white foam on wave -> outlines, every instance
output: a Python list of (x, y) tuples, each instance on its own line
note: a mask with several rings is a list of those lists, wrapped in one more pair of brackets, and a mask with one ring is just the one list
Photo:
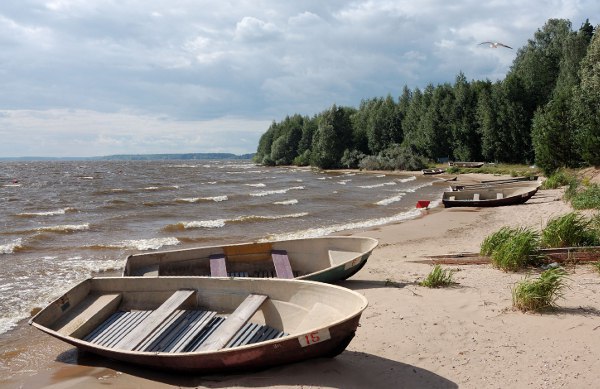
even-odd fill
[(327, 235), (341, 231), (361, 229), (409, 220), (417, 217), (421, 214), (421, 210), (417, 209), (411, 210), (391, 216), (344, 224), (340, 224), (321, 227), (281, 234), (275, 234), (268, 237), (267, 241), (278, 240), (282, 240), (306, 238), (318, 237)]
[(177, 238), (173, 237), (168, 237), (164, 238), (141, 239), (137, 240), (126, 240), (121, 242), (117, 244), (118, 247), (131, 248), (139, 250), (157, 250), (164, 246), (174, 246), (180, 244), (180, 242)]
[(404, 183), (416, 180), (416, 176), (412, 176), (407, 178), (401, 179), (397, 180), (402, 183)]
[(180, 223), (183, 227), (184, 229), (203, 228), (221, 228), (225, 226), (227, 220), (225, 219), (217, 219), (217, 220), (195, 221), (186, 222), (182, 222)]
[(292, 199), (288, 200), (275, 202), (272, 204), (279, 205), (293, 205), (298, 204), (298, 200), (296, 199)]
[(266, 184), (262, 183), (258, 183), (256, 184), (245, 184), (246, 186), (255, 187), (266, 187)]
[(299, 213), (280, 215), (253, 215), (241, 216), (236, 218), (230, 219), (218, 219), (212, 220), (194, 221), (180, 222), (175, 226), (180, 226), (185, 229), (204, 228), (220, 228), (224, 227), (228, 223), (245, 222), (257, 220), (275, 220), (287, 218), (297, 218), (306, 216), (309, 214), (306, 212)]
[(341, 180), (336, 182), (341, 185), (346, 185), (347, 183), (353, 181), (350, 179), (346, 180)]
[(21, 187), (21, 184), (4, 184), (3, 187)]
[(369, 185), (357, 186), (360, 188), (369, 189), (378, 188), (386, 186), (391, 186), (396, 185), (398, 184), (394, 181), (390, 181), (392, 182), (388, 182), (377, 184)]
[(75, 225), (57, 225), (53, 226), (41, 227), (36, 229), (37, 231), (46, 232), (67, 232), (82, 231), (89, 230), (89, 223), (83, 223), (85, 224)]
[(401, 200), (405, 195), (405, 193), (400, 193), (396, 195), (379, 201), (374, 204), (378, 205), (383, 206), (391, 204), (397, 202), (401, 201)]
[(425, 182), (413, 187), (405, 189), (402, 189), (406, 192), (414, 193), (415, 192), (419, 189), (429, 186), (431, 186), (433, 185), (433, 181), (431, 182)]
[(206, 197), (182, 198), (177, 198), (176, 201), (181, 202), (185, 202), (196, 203), (206, 201), (211, 201), (218, 202), (227, 201), (229, 196), (223, 195), (220, 196)]
[(250, 193), (249, 195), (252, 196), (259, 197), (271, 195), (276, 194), (284, 194), (291, 190), (303, 190), (306, 188), (303, 186), (298, 186), (294, 187), (284, 189), (274, 190)]
[(12, 241), (8, 243), (4, 244), (0, 244), (0, 254), (9, 254), (14, 253), (15, 249), (22, 247), (22, 238), (17, 238)]
[(68, 212), (72, 212), (76, 210), (73, 208), (68, 207), (66, 208), (49, 211), (31, 212), (27, 212), (19, 213), (18, 216), (47, 216), (62, 215), (67, 213)]

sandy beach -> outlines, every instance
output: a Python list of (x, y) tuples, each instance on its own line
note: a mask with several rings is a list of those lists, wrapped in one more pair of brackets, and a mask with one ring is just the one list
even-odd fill
[(19, 370), (25, 362), (36, 369), (8, 377), (0, 377), (0, 386), (7, 388), (165, 388), (172, 387), (377, 388), (579, 388), (596, 386), (599, 377), (600, 359), (600, 276), (591, 265), (581, 264), (568, 268), (569, 278), (563, 299), (558, 301), (560, 309), (542, 314), (523, 313), (512, 309), (511, 286), (534, 272), (507, 273), (487, 265), (444, 266), (455, 270), (454, 279), (459, 283), (451, 288), (431, 289), (419, 286), (418, 282), (430, 272), (432, 265), (418, 262), (431, 255), (479, 251), (480, 244), (486, 236), (504, 226), (530, 226), (540, 230), (550, 218), (571, 211), (570, 207), (561, 200), (562, 190), (544, 190), (523, 205), (493, 208), (437, 208), (424, 211), (419, 219), (350, 234), (374, 237), (380, 242), (364, 269), (341, 285), (364, 294), (370, 302), (356, 335), (344, 353), (333, 359), (321, 359), (259, 371), (254, 373), (198, 377), (158, 372), (111, 361), (91, 355), (78, 355), (75, 349), (25, 325), (12, 334), (10, 355), (0, 362), (4, 367)]

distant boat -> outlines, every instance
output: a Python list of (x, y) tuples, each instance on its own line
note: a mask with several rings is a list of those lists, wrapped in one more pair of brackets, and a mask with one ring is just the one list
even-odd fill
[(466, 189), (458, 191), (448, 191), (443, 194), (442, 202), (446, 208), (455, 207), (490, 207), (520, 204), (527, 202), (538, 190), (540, 184), (532, 186), (510, 187), (494, 187), (470, 189)]
[(440, 168), (432, 168), (430, 169), (422, 169), (423, 174), (426, 175), (431, 175), (440, 174), (445, 172), (445, 170)]
[(30, 320), (29, 324), (50, 335), (83, 350), (108, 358), (155, 368), (208, 374), (241, 370), (253, 370), (320, 357), (333, 357), (342, 352), (353, 338), (362, 313), (367, 306), (367, 301), (361, 294), (338, 286), (317, 282), (275, 279), (231, 279), (200, 277), (108, 277), (89, 279), (79, 284), (46, 307)]
[(264, 277), (292, 278), (325, 282), (336, 282), (350, 277), (362, 268), (378, 243), (375, 238), (331, 236), (323, 237), (263, 242), (242, 243), (218, 246), (208, 246), (185, 249), (152, 252), (130, 255), (126, 261), (123, 276), (175, 276)]
[(472, 168), (478, 168), (483, 166), (484, 164), (484, 162), (449, 162), (447, 163), (451, 166), (461, 167)]

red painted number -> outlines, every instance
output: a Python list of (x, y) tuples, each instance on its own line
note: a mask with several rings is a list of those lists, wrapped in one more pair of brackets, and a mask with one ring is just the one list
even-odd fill
[(312, 332), (312, 333), (305, 335), (306, 344), (308, 345), (309, 344), (316, 343), (320, 341), (320, 336), (319, 338), (318, 332)]

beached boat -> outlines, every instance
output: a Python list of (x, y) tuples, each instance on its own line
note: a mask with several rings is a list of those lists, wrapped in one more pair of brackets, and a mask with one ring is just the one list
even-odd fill
[(201, 277), (105, 277), (85, 280), (51, 303), (30, 320), (31, 325), (79, 349), (117, 360), (155, 368), (202, 373), (210, 373), (257, 369), (319, 357), (334, 357), (345, 349), (353, 337), (367, 301), (361, 294), (338, 286), (316, 282), (278, 279), (232, 279)]
[(432, 168), (430, 169), (422, 169), (422, 173), (425, 175), (431, 175), (440, 174), (445, 172), (445, 170), (440, 168)]
[(540, 184), (533, 186), (509, 187), (494, 187), (486, 188), (466, 189), (458, 191), (446, 191), (443, 195), (442, 202), (446, 208), (455, 207), (490, 207), (520, 204), (527, 202), (537, 191)]
[(131, 255), (126, 259), (123, 276), (202, 276), (225, 277), (262, 277), (292, 278), (325, 282), (334, 282), (348, 278), (360, 270), (365, 264), (372, 251), (379, 244), (376, 239), (365, 237), (320, 237), (301, 239), (244, 243), (219, 246), (208, 246), (186, 249), (142, 253)]
[(451, 190), (455, 191), (470, 190), (481, 189), (504, 188), (529, 187), (533, 188), (541, 186), (541, 182), (537, 181), (522, 180), (520, 181), (509, 181), (499, 180), (497, 181), (490, 181), (474, 184), (458, 184), (450, 186)]
[(448, 162), (449, 166), (463, 167), (470, 168), (478, 168), (483, 166), (484, 164), (484, 162), (464, 162), (461, 161), (457, 162)]

